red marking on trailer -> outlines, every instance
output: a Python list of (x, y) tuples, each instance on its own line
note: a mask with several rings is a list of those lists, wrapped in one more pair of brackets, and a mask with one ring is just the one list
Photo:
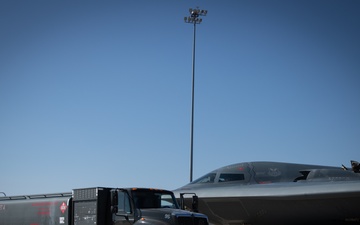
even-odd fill
[(64, 214), (67, 208), (67, 206), (65, 202), (63, 202), (60, 207), (61, 212)]
[(36, 214), (41, 215), (50, 215), (50, 211), (38, 211), (38, 213)]

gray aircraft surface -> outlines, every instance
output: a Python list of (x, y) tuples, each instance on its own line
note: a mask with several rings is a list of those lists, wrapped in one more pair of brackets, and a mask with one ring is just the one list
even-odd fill
[(248, 162), (229, 165), (213, 171), (186, 185), (174, 191), (177, 198), (184, 197), (184, 206), (191, 209), (191, 195), (196, 195), (198, 199), (198, 211), (207, 215), (211, 224), (219, 225), (268, 224), (360, 224), (360, 183), (359, 162), (351, 161), (352, 166), (350, 170), (345, 167), (335, 167), (273, 162)]

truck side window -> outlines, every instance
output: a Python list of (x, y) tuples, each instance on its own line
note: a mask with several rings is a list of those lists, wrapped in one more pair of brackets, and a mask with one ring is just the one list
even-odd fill
[(127, 193), (122, 191), (119, 191), (118, 194), (118, 212), (121, 213), (131, 213), (130, 201), (129, 197)]

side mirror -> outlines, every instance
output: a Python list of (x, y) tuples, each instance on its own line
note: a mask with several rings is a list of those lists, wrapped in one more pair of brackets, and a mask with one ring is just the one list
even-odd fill
[(198, 196), (195, 195), (191, 198), (193, 199), (192, 202), (192, 211), (197, 212), (198, 212)]
[(184, 198), (184, 194), (186, 193), (180, 193), (180, 209), (185, 210)]
[(192, 203), (191, 210), (194, 212), (198, 212), (198, 195), (197, 197), (196, 193), (180, 193), (180, 205), (181, 209), (186, 210), (185, 201), (184, 195), (189, 195), (189, 194), (193, 195), (192, 198)]
[(111, 191), (111, 212), (113, 213), (117, 213), (118, 211), (118, 195), (117, 191)]

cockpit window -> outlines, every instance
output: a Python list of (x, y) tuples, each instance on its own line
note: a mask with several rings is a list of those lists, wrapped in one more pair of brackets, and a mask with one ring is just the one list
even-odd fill
[(222, 173), (219, 178), (219, 182), (223, 182), (238, 181), (245, 180), (245, 178), (244, 174), (240, 173), (230, 174), (232, 173)]
[(214, 183), (215, 177), (216, 177), (216, 173), (211, 173), (207, 174), (205, 176), (201, 177), (198, 179), (192, 182), (193, 184), (196, 183)]

